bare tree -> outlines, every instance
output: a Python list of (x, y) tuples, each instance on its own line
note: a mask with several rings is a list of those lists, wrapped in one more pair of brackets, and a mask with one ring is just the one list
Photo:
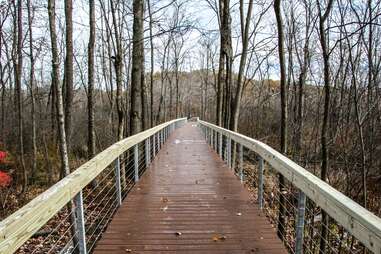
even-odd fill
[(72, 0), (65, 0), (65, 26), (66, 30), (65, 39), (66, 54), (65, 63), (64, 73), (65, 95), (65, 124), (67, 143), (69, 149), (70, 145), (72, 126), (72, 114), (74, 86), (73, 85), (73, 52), (73, 22), (72, 17), (73, 9)]
[(240, 0), (240, 13), (242, 45), (242, 52), (240, 60), (238, 75), (236, 91), (233, 108), (232, 111), (232, 115), (230, 127), (231, 130), (236, 131), (238, 130), (238, 124), (241, 100), (243, 89), (243, 79), (246, 62), (248, 51), (249, 37), (249, 33), (252, 13), (253, 5), (253, 0), (249, 0), (247, 13), (245, 19), (244, 10), (244, 1)]
[(31, 104), (31, 111), (32, 133), (32, 167), (31, 176), (33, 182), (36, 176), (37, 166), (37, 148), (36, 125), (36, 117), (35, 94), (35, 61), (33, 49), (33, 32), (32, 28), (33, 16), (33, 8), (32, 4), (30, 0), (27, 1), (28, 18), (29, 40), (29, 49), (30, 67), (29, 86), (30, 90)]
[(95, 0), (89, 0), (89, 4), (90, 20), (89, 18), (90, 33), (88, 45), (88, 88), (87, 92), (88, 100), (88, 158), (91, 159), (95, 154), (96, 145), (95, 144), (94, 116), (94, 78), (95, 46)]
[(21, 84), (22, 77), (23, 63), (22, 49), (23, 47), (23, 16), (22, 12), (23, 8), (22, 3), (24, 2), (21, 0), (17, 0), (17, 11), (15, 8), (15, 13), (17, 12), (17, 40), (16, 44), (17, 46), (16, 51), (15, 68), (14, 66), (15, 78), (15, 88), (17, 96), (17, 107), (18, 129), (19, 146), (20, 156), (20, 165), (22, 170), (23, 180), (23, 191), (25, 191), (28, 185), (28, 177), (24, 159), (24, 141), (23, 118), (23, 100)]
[(142, 130), (142, 111), (141, 98), (142, 88), (141, 90), (142, 82), (142, 64), (144, 55), (143, 48), (144, 50), (143, 32), (144, 0), (134, 0), (133, 3), (134, 23), (133, 24), (133, 40), (132, 63), (131, 88), (131, 119), (130, 130), (131, 134), (136, 134)]
[[(56, 15), (55, 0), (48, 0), (49, 25), (50, 31), (51, 44), (52, 56), (52, 84), (55, 88), (57, 99), (56, 104), (57, 116), (59, 135), (59, 142), (62, 172), (63, 172), (65, 176), (70, 174), (70, 170), (67, 144), (65, 124), (65, 119), (63, 103), (62, 89), (60, 84), (59, 71), (59, 58), (57, 42), (56, 23)], [(77, 246), (78, 239), (76, 234), (77, 230), (77, 226), (75, 216), (75, 212), (74, 210), (75, 204), (69, 203), (67, 207), (70, 212), (70, 222), (73, 226), (71, 227), (71, 231), (73, 238), (73, 246)]]
[[(227, 110), (231, 108), (226, 106), (231, 102), (226, 98), (230, 96), (229, 88), (231, 84), (232, 74), (232, 54), (231, 31), (230, 1), (231, 0), (219, 0), (220, 38), (220, 54), (219, 65), (217, 89), (217, 107), (216, 114), (217, 124), (222, 127), (223, 123), (223, 115), (225, 115), (225, 127), (226, 125), (226, 119), (229, 118)], [(223, 105), (225, 105), (225, 112), (224, 110)]]
[[(327, 132), (329, 120), (330, 90), (330, 75), (329, 54), (328, 43), (327, 45), (325, 23), (331, 11), (333, 3), (333, 0), (329, 0), (326, 8), (324, 14), (319, 0), (317, 1), (319, 16), (319, 33), (320, 43), (322, 51), (322, 55), (324, 66), (324, 109), (322, 126), (321, 133), (321, 154), (322, 158), (321, 171), (320, 176), (322, 180), (326, 181), (328, 172), (328, 132)], [(325, 253), (327, 244), (326, 240), (328, 235), (328, 215), (322, 210), (322, 222), (321, 231), (320, 248), (319, 253)]]
[(154, 111), (153, 107), (154, 101), (154, 93), (153, 95), (154, 83), (153, 77), (154, 71), (154, 52), (153, 33), (153, 16), (151, 8), (152, 8), (150, 0), (147, 0), (147, 6), (149, 18), (149, 32), (150, 52), (150, 127), (154, 127)]
[[(287, 101), (286, 78), (286, 70), (284, 52), (284, 37), (282, 16), (281, 9), (281, 0), (274, 0), (274, 10), (276, 17), (277, 22), (278, 40), (278, 50), (280, 69), (280, 80), (281, 102), (281, 125), (280, 127), (281, 131), (280, 140), (281, 145), (280, 150), (282, 154), (287, 154)], [(280, 192), (279, 203), (278, 226), (278, 237), (283, 240), (285, 233), (285, 198), (282, 193), (285, 188), (285, 180), (283, 175), (279, 174), (279, 186)]]
[(116, 48), (114, 48), (115, 55), (114, 57), (114, 64), (115, 70), (117, 91), (116, 92), (116, 103), (118, 118), (118, 140), (123, 139), (123, 129), (124, 115), (122, 101), (123, 74), (123, 50), (122, 46), (121, 29), (117, 17), (116, 9), (114, 5), (114, 0), (110, 0), (110, 4), (112, 16)]

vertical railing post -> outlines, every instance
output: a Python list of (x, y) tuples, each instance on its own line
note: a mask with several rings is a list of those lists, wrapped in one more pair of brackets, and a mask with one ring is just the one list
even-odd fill
[(298, 208), (296, 226), (296, 234), (295, 253), (298, 254), (303, 254), (304, 231), (305, 212), (306, 200), (306, 195), (300, 190), (299, 189), (298, 202)]
[(213, 147), (213, 129), (211, 129), (209, 130), (210, 138), (210, 145), (212, 149)]
[(222, 133), (218, 133), (219, 137), (219, 154), (221, 158), (223, 158), (222, 151), (222, 141), (223, 141), (222, 137)]
[(157, 152), (161, 151), (160, 150), (160, 144), (161, 146), (160, 139), (160, 131), (158, 131), (157, 134)]
[(145, 154), (146, 166), (148, 169), (148, 165), (150, 164), (150, 138), (148, 137), (145, 141)]
[(139, 181), (139, 153), (138, 144), (137, 144), (135, 145), (134, 146), (134, 170), (135, 176), (134, 174), (135, 182), (137, 182)]
[(227, 144), (228, 148), (227, 150), (228, 156), (227, 161), (229, 169), (230, 168), (232, 168), (232, 160), (231, 145), (231, 138), (229, 135)]
[(162, 141), (163, 137), (162, 133), (162, 129), (160, 130), (159, 130), (158, 134), (159, 132), (159, 140), (160, 148), (159, 151), (161, 149), (162, 145)]
[(153, 148), (152, 146), (153, 152), (152, 158), (153, 157), (154, 158), (156, 154), (156, 134), (157, 133), (153, 134), (152, 138), (153, 142)]
[(76, 221), (77, 229), (78, 245), (78, 249), (80, 254), (86, 254), (87, 252), (86, 241), (85, 222), (84, 217), (83, 200), (82, 189), (75, 197), (75, 207)]
[(260, 209), (263, 209), (263, 181), (264, 165), (264, 161), (262, 157), (259, 157), (258, 175), (258, 202)]
[(218, 137), (218, 132), (216, 131), (214, 131), (214, 148), (217, 153), (218, 151), (217, 143)]
[(242, 144), (239, 144), (239, 168), (240, 180), (242, 183), (244, 179), (243, 178), (243, 149), (244, 149)]
[(121, 183), (120, 166), (120, 157), (116, 157), (118, 158), (115, 161), (115, 168), (114, 166), (115, 174), (115, 182), (116, 188), (117, 202), (118, 206), (120, 206), (122, 202), (121, 187)]
[(227, 137), (224, 137), (223, 135), (223, 143), (222, 141), (224, 147), (222, 148), (224, 148), (223, 155), (223, 160), (226, 161), (227, 161)]

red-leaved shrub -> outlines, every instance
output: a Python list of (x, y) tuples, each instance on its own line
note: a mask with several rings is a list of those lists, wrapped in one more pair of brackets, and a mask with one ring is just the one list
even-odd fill
[(7, 156), (7, 152), (3, 151), (0, 151), (0, 163), (5, 162), (5, 160)]
[(12, 181), (12, 179), (10, 175), (2, 171), (0, 171), (0, 190), (1, 188), (5, 188), (9, 186), (10, 186), (10, 185)]

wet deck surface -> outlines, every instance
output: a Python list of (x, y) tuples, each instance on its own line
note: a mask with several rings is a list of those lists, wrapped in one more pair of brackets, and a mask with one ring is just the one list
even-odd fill
[(195, 123), (189, 123), (175, 131), (170, 137), (146, 173), (124, 201), (97, 245), (94, 253), (100, 254), (121, 253), (270, 253), (287, 253), (267, 219), (260, 211), (248, 192), (233, 173), (211, 148), (207, 145)]

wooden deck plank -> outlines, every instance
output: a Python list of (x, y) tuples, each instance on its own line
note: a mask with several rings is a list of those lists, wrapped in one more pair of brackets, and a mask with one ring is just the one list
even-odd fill
[[(123, 253), (217, 253), (261, 253), (278, 254), (287, 253), (283, 245), (276, 235), (275, 231), (261, 212), (248, 192), (233, 173), (211, 148), (206, 143), (199, 129), (193, 123), (189, 123), (174, 132), (140, 181), (130, 193), (116, 213), (112, 221), (93, 252), (98, 254)], [(216, 241), (216, 237), (223, 237)]]

